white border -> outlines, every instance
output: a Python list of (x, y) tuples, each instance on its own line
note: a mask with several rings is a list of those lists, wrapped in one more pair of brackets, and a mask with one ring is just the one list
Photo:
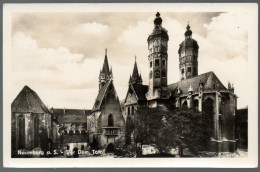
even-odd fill
[[(218, 167), (216, 168), (225, 167), (235, 168), (248, 167), (258, 167), (258, 14), (258, 8), (257, 4), (245, 4), (203, 4), (199, 3), (195, 4), (175, 4), (171, 3), (149, 4), (136, 4), (132, 3), (126, 4), (115, 4), (111, 3), (109, 4), (4, 4), (3, 7), (3, 77), (3, 161), (4, 167), (58, 167)], [(249, 125), (248, 131), (249, 137), (249, 149), (247, 158), (163, 158), (96, 158), (69, 159), (65, 158), (37, 159), (27, 159), (11, 158), (11, 117), (10, 106), (12, 101), (8, 95), (12, 91), (11, 82), (9, 78), (11, 70), (11, 15), (15, 12), (157, 12), (155, 11), (166, 12), (233, 12), (237, 11), (242, 12), (248, 12), (250, 20), (248, 34), (248, 63), (249, 67), (248, 76), (250, 76), (247, 91), (250, 98), (249, 105), (249, 117), (248, 121)]]

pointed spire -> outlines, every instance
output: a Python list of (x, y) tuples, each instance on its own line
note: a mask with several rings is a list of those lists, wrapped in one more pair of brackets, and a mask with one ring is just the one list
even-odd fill
[(134, 77), (132, 78), (137, 77), (138, 77), (139, 73), (138, 75), (138, 70), (136, 60), (136, 55), (135, 57), (135, 62), (132, 76)]
[(108, 75), (109, 71), (109, 66), (107, 56), (107, 49), (105, 49), (105, 56), (102, 70), (103, 73), (107, 73)]

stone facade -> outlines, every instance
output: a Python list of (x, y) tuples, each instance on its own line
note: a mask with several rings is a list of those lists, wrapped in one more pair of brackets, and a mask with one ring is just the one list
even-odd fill
[[(235, 118), (237, 106), (237, 97), (234, 93), (234, 87), (228, 82), (228, 88), (225, 87), (213, 72), (210, 72), (198, 75), (198, 51), (199, 47), (196, 40), (192, 39), (192, 32), (188, 24), (185, 34), (185, 39), (181, 44), (178, 52), (179, 56), (179, 61), (180, 81), (172, 84), (167, 85), (167, 60), (168, 56), (167, 49), (167, 42), (169, 38), (166, 30), (161, 26), (162, 20), (158, 12), (154, 21), (155, 25), (152, 34), (148, 36), (149, 57), (148, 55), (149, 73), (149, 78), (148, 85), (129, 83), (129, 87), (125, 101), (125, 112), (128, 118), (129, 119), (133, 120), (134, 116), (134, 111), (140, 106), (147, 106), (151, 107), (170, 105), (176, 108), (180, 108), (184, 107), (197, 109), (203, 115), (207, 115), (210, 120), (211, 137), (209, 139), (208, 148), (204, 148), (207, 150), (221, 152), (234, 151), (236, 142), (235, 137)], [(148, 87), (148, 91), (144, 89), (140, 92), (140, 88)], [(154, 75), (158, 67), (159, 74)], [(166, 69), (166, 73), (164, 75), (162, 69)], [(157, 60), (157, 65), (155, 64), (155, 60)], [(127, 134), (129, 138), (130, 133)], [(142, 99), (139, 97), (145, 97)]]
[(101, 75), (109, 76), (105, 82), (100, 77), (100, 82), (102, 85), (99, 90), (99, 92), (94, 104), (91, 115), (88, 116), (88, 122), (89, 142), (93, 150), (94, 149), (101, 149), (105, 152), (114, 152), (116, 148), (124, 146), (125, 132), (125, 121), (122, 112), (120, 102), (117, 95), (113, 82), (112, 74), (112, 70), (109, 70), (107, 57), (106, 53), (103, 68), (106, 70), (101, 70)]
[(12, 139), (12, 157), (18, 157), (18, 150), (27, 150), (29, 151), (35, 149), (41, 149), (46, 151), (52, 149), (52, 116), (47, 107), (43, 104), (41, 100), (36, 93), (27, 86), (25, 86), (12, 103), (11, 125), (12, 133), (11, 131)]

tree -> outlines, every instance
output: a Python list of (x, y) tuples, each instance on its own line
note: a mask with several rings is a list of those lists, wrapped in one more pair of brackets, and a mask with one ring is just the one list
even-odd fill
[(154, 144), (159, 152), (159, 154), (168, 154), (172, 148), (178, 147), (180, 156), (183, 156), (183, 149), (187, 147), (189, 151), (194, 154), (198, 154), (199, 151), (205, 149), (207, 142), (209, 138), (210, 131), (209, 126), (208, 117), (199, 112), (195, 109), (181, 108), (183, 109), (174, 109), (170, 107), (165, 108), (159, 107), (154, 108), (144, 107), (139, 107), (135, 116), (134, 117), (134, 134), (136, 146), (140, 144), (142, 148), (142, 144)]

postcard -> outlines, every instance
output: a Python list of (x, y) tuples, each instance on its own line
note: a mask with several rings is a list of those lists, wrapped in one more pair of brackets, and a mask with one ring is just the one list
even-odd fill
[(36, 168), (47, 167), (204, 167), (249, 167), (253, 168), (258, 166), (258, 40), (258, 11), (257, 4), (187, 4), (163, 3), (123, 4), (117, 3), (105, 4), (93, 3), (79, 4), (68, 3), (60, 4), (7, 4), (3, 6), (3, 114), (3, 131), (4, 167), (32, 167)]

